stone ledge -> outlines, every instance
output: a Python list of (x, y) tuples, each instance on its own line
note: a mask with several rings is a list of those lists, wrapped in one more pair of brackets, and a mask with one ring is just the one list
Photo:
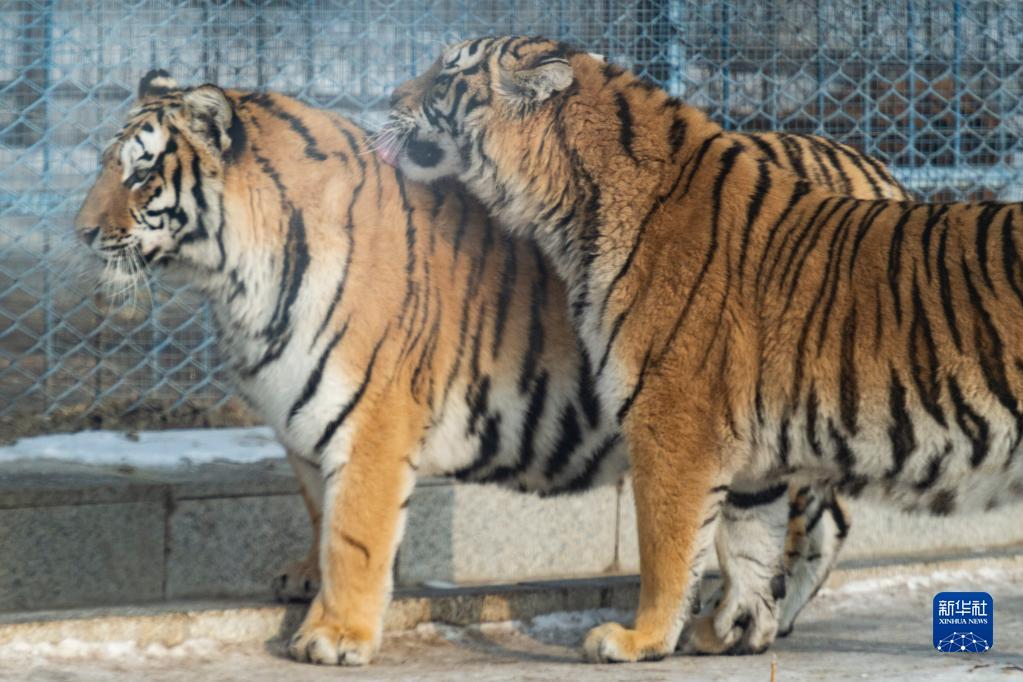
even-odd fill
[(96, 466), (46, 459), (30, 461), (19, 461), (0, 464), (0, 509), (194, 499), (266, 495), (298, 495), (298, 485), (286, 460), (270, 459), (254, 464), (214, 463), (170, 469), (141, 469), (130, 466)]
[(127, 502), (115, 504), (101, 504), (0, 510), (0, 611), (6, 610), (120, 603), (126, 599), (145, 601), (161, 599), (163, 594), (163, 576), (160, 568), (165, 546), (165, 509), (162, 504), (150, 502)]
[[(286, 460), (270, 460), (254, 464), (212, 464), (169, 470), (141, 470), (128, 467), (90, 466), (44, 460), (0, 465), (0, 556), (16, 558), (0, 562), (0, 611), (34, 607), (40, 609), (187, 599), (268, 597), (270, 580), (287, 564), (305, 555), (311, 538), (309, 521)], [(410, 508), (406, 536), (396, 563), (397, 584), (406, 586), (431, 581), (465, 584), (600, 575), (614, 568), (617, 542), (617, 489), (609, 487), (578, 496), (543, 499), (490, 487), (455, 485), (444, 479), (426, 479), (417, 485)], [(97, 526), (113, 528), (117, 542), (95, 543)], [(80, 580), (83, 570), (96, 579)]]
[(445, 481), (416, 487), (408, 513), (405, 537), (400, 549), (396, 567), (398, 584), (408, 586), (434, 580), (463, 584), (589, 576), (614, 572), (617, 538), (616, 515), (617, 489), (608, 486), (577, 495), (552, 498), (540, 498), (490, 486), (460, 485)]
[[(287, 563), (306, 555), (311, 530), (287, 461), (270, 460), (248, 465), (217, 463), (171, 470), (142, 470), (125, 467), (95, 467), (42, 460), (0, 466), (0, 611), (216, 598), (268, 597), (270, 581)], [(418, 483), (409, 512), (406, 537), (396, 563), (396, 585), (407, 587), (431, 581), (464, 584), (485, 584), (630, 573), (639, 571), (631, 489), (608, 487), (577, 496), (543, 499), (489, 487), (457, 484), (438, 478)], [(852, 506), (853, 530), (842, 560), (873, 560), (892, 555), (928, 556), (936, 552), (982, 551), (1023, 543), (1023, 524), (1018, 523), (1018, 508), (969, 517), (942, 519), (908, 516), (860, 502)]]
[[(283, 605), (238, 600), (232, 601), (184, 601), (157, 605), (0, 614), (0, 644), (56, 642), (71, 638), (84, 642), (136, 642), (140, 647), (155, 643), (173, 647), (189, 639), (202, 638), (232, 644), (269, 642), (286, 638), (299, 626), (306, 605)], [(399, 589), (385, 617), (385, 630), (394, 631), (406, 630), (426, 622), (442, 622), (457, 625), (529, 619), (547, 613), (601, 608), (634, 609), (638, 601), (638, 579), (634, 575), (593, 579), (549, 581), (444, 590), (432, 589)], [(891, 559), (879, 563), (861, 562), (837, 568), (825, 585), (833, 589), (854, 580), (872, 580), (911, 569), (928, 573), (938, 570), (975, 570), (1023, 563), (1023, 547), (977, 556), (948, 555), (931, 557), (923, 561), (917, 558)], [(709, 583), (717, 578), (708, 576)]]

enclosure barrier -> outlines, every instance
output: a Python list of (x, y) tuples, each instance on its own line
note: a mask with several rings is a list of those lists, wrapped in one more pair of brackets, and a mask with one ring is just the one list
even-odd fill
[(446, 42), (484, 34), (541, 34), (574, 43), (647, 76), (734, 130), (778, 129), (825, 134), (859, 147), (893, 166), (899, 179), (925, 199), (1021, 198), (1021, 67), (1023, 63), (1023, 2), (825, 0), (767, 3), (758, 0), (643, 2), (542, 1), (528, 2), (431, 1), (93, 1), (22, 0), (0, 3), (0, 439), (41, 430), (99, 425), (198, 424), (247, 421), (233, 397), (214, 344), (210, 315), (193, 290), (157, 280), (138, 306), (112, 306), (93, 292), (95, 278), (70, 232), (72, 219), (97, 168), (100, 153), (131, 107), (137, 81), (149, 68), (166, 67), (184, 85), (209, 81), (238, 88), (275, 90), (342, 113), (371, 128), (383, 117), (389, 92), (399, 81), (427, 67)]

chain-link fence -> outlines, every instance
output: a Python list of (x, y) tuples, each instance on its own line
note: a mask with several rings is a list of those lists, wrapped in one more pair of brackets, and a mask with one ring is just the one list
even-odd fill
[(152, 67), (168, 68), (184, 85), (210, 81), (233, 87), (281, 91), (372, 125), (382, 114), (393, 85), (429, 65), (444, 43), (481, 34), (541, 34), (576, 43), (647, 75), (735, 129), (779, 129), (826, 134), (861, 147), (893, 166), (898, 177), (925, 198), (1023, 198), (1021, 67), (1023, 63), (1023, 2), (833, 0), (770, 2), (755, 0), (636, 2), (545, 0), (509, 3), (448, 0), (358, 0), (273, 2), (269, 0), (99, 0), (91, 2), (9, 0), (0, 4), (0, 427), (3, 435), (103, 423), (204, 423), (247, 419), (235, 406), (214, 345), (208, 313), (193, 291), (164, 282), (153, 283), (152, 312), (128, 306), (113, 309), (91, 293), (95, 275), (75, 267), (78, 246), (69, 234), (71, 222), (98, 163), (99, 153), (129, 108), (139, 77)]

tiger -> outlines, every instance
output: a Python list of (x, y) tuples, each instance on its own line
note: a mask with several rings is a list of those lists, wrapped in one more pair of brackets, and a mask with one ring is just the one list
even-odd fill
[[(124, 125), (103, 152), (100, 172), (74, 221), (79, 236), (104, 267), (103, 277), (121, 289), (158, 270), (185, 278), (207, 298), (216, 325), (218, 345), (240, 394), (274, 430), (294, 468), (314, 530), (311, 552), (274, 581), (280, 599), (313, 598), (308, 615), (288, 647), (295, 659), (357, 666), (369, 662), (380, 643), (383, 613), (392, 592), (391, 568), (416, 477), (442, 474), (544, 495), (567, 494), (621, 481), (628, 460), (619, 426), (596, 391), (595, 368), (571, 324), (564, 287), (538, 246), (506, 235), (475, 200), (453, 183), (417, 184), (378, 160), (368, 135), (349, 120), (279, 94), (229, 90), (210, 84), (184, 89), (164, 70), (146, 73)], [(849, 522), (832, 489), (804, 486), (787, 491), (793, 531), (776, 541), (789, 545), (789, 570), (806, 588), (791, 598), (805, 601), (829, 572)], [(839, 171), (816, 162), (802, 138), (763, 135), (747, 141), (812, 176)], [(870, 196), (877, 191), (869, 181), (854, 177), (852, 190)], [(736, 508), (756, 508), (758, 495), (735, 496)]]
[[(394, 160), (410, 179), (429, 182), (451, 175), (462, 181), (507, 233), (530, 239), (548, 255), (567, 288), (573, 324), (595, 364), (597, 391), (608, 404), (628, 442), (638, 527), (641, 582), (638, 610), (633, 624), (603, 623), (588, 632), (583, 654), (593, 662), (627, 662), (664, 657), (682, 640), (683, 649), (706, 653), (763, 651), (784, 628), (786, 584), (772, 568), (783, 561), (778, 541), (788, 521), (784, 493), (793, 485), (834, 485), (843, 495), (937, 516), (996, 508), (1023, 496), (1023, 352), (1013, 349), (1012, 338), (1023, 338), (1023, 205), (997, 202), (921, 203), (907, 198), (858, 199), (823, 188), (760, 155), (701, 112), (648, 81), (563, 43), (536, 37), (509, 36), (472, 39), (445, 49), (429, 69), (394, 89), (389, 130)], [(695, 585), (715, 537), (726, 583), (725, 596), (710, 614), (690, 617)], [(752, 514), (733, 514), (727, 498), (751, 491), (759, 503)], [(740, 551), (721, 551), (733, 536)]]

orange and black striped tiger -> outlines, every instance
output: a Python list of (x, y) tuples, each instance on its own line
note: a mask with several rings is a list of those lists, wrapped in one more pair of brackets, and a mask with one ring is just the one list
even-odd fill
[[(551, 257), (568, 288), (575, 325), (595, 365), (597, 390), (626, 433), (635, 488), (643, 585), (635, 625), (604, 624), (590, 632), (583, 647), (591, 661), (633, 661), (663, 656), (674, 647), (688, 618), (687, 603), (728, 498), (752, 489), (759, 501), (779, 500), (792, 483), (834, 484), (850, 496), (872, 495), (902, 508), (941, 515), (994, 507), (1023, 496), (1023, 257), (1023, 205), (990, 202), (930, 204), (901, 200), (859, 200), (827, 191), (769, 162), (699, 112), (628, 72), (559, 43), (538, 38), (508, 37), (466, 41), (446, 50), (430, 70), (396, 90), (391, 133), (404, 143), (391, 155), (410, 176), (424, 181), (455, 173), (510, 233), (531, 238)], [(777, 539), (785, 532), (787, 506), (778, 502), (743, 520), (744, 552), (722, 554), (726, 583), (733, 581), (715, 612), (692, 622), (685, 644), (699, 651), (757, 651), (770, 644), (778, 628), (778, 601), (788, 586), (766, 567), (779, 564)]]
[[(324, 663), (366, 663), (379, 641), (382, 615), (390, 594), (390, 564), (401, 536), (407, 498), (417, 474), (449, 473), (470, 481), (493, 482), (543, 494), (570, 492), (619, 480), (627, 461), (617, 423), (595, 391), (594, 367), (570, 325), (564, 288), (536, 247), (504, 235), (473, 200), (453, 186), (423, 187), (378, 164), (365, 133), (346, 120), (279, 95), (224, 90), (212, 85), (182, 89), (162, 71), (142, 79), (138, 102), (103, 157), (103, 167), (76, 220), (80, 235), (106, 263), (106, 278), (133, 282), (140, 264), (182, 272), (209, 297), (218, 327), (218, 341), (242, 394), (279, 435), (300, 478), (321, 545), (276, 582), (282, 597), (303, 597), (322, 579), (322, 587), (292, 648), (297, 656)], [(847, 523), (831, 488), (792, 488), (792, 533), (776, 541), (788, 544), (792, 618), (831, 568)], [(811, 177), (832, 177), (834, 186), (862, 197), (899, 191), (898, 187), (870, 161), (816, 139), (767, 135), (740, 139)], [(730, 498), (737, 511), (786, 501), (753, 491)]]

